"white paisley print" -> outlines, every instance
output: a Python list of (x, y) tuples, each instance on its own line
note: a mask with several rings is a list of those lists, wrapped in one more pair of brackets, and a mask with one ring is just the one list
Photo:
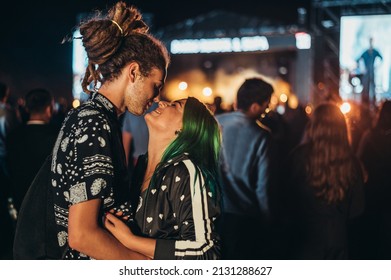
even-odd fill
[[(117, 202), (115, 195), (117, 191), (124, 195), (129, 185), (127, 179), (125, 159), (120, 137), (120, 126), (115, 108), (107, 98), (95, 92), (90, 99), (77, 108), (72, 110), (65, 119), (53, 150), (53, 158), (51, 172), (51, 185), (54, 190), (54, 213), (58, 230), (57, 237), (60, 247), (68, 248), (64, 255), (64, 259), (91, 259), (90, 257), (65, 246), (68, 242), (68, 224), (69, 208), (76, 204), (95, 199), (101, 199), (103, 213), (110, 207), (115, 207)], [(118, 200), (118, 205), (124, 202)]]

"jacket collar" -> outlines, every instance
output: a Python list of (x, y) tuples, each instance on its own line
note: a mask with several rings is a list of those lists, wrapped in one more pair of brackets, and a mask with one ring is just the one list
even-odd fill
[(163, 168), (168, 167), (166, 166), (173, 165), (175, 163), (188, 159), (189, 159), (189, 154), (186, 152), (173, 158), (167, 161), (162, 167)]

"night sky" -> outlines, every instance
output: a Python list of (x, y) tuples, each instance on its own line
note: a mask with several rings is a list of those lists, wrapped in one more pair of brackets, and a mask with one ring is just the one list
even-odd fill
[[(116, 1), (88, 0), (24, 1), (10, 1), (0, 5), (0, 81), (7, 83), (10, 87), (12, 97), (22, 96), (29, 90), (36, 87), (43, 87), (48, 89), (57, 97), (61, 96), (71, 99), (72, 73), (71, 65), (72, 55), (72, 43), (61, 44), (63, 37), (71, 33), (77, 22), (77, 15), (81, 13), (88, 13), (96, 9), (102, 10), (112, 6)], [(163, 0), (126, 1), (135, 5), (144, 13), (153, 14), (152, 32), (161, 28), (216, 9), (236, 12), (243, 15), (258, 16), (272, 21), (289, 24), (297, 22), (297, 7), (307, 7), (307, 13), (310, 13), (310, 0), (274, 0), (270, 1), (258, 0), (197, 0), (193, 1)]]

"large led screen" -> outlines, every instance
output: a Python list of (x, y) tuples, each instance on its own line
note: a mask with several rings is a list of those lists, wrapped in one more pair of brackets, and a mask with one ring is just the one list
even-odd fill
[[(391, 15), (366, 15), (362, 16), (345, 16), (341, 17), (340, 47), (340, 95), (344, 100), (349, 99), (360, 100), (367, 90), (378, 101), (389, 95), (391, 78), (390, 68), (391, 58)], [(365, 53), (370, 47), (372, 44), (372, 51)]]
[[(84, 101), (88, 99), (88, 95), (82, 91), (81, 81), (84, 75), (87, 65), (87, 55), (84, 48), (82, 44), (82, 39), (74, 39), (73, 42), (72, 68), (73, 72), (73, 86), (72, 90), (74, 99), (78, 99), (79, 100)], [(78, 29), (73, 35), (74, 38), (80, 38), (80, 33)]]

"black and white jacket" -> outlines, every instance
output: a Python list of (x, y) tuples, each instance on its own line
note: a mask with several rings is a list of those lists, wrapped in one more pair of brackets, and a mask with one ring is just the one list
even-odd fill
[[(218, 190), (212, 192), (209, 185), (205, 183), (205, 178), (201, 173), (199, 167), (194, 164), (186, 153), (173, 159), (160, 169), (154, 181), (144, 192), (139, 195), (139, 200), (134, 219), (140, 234), (149, 237), (157, 239), (154, 259), (220, 259), (220, 239), (216, 229), (215, 223), (220, 214), (220, 194)], [(142, 178), (145, 171), (146, 161), (144, 156), (139, 159), (135, 178)], [(133, 187), (140, 189), (141, 182), (135, 183)]]

